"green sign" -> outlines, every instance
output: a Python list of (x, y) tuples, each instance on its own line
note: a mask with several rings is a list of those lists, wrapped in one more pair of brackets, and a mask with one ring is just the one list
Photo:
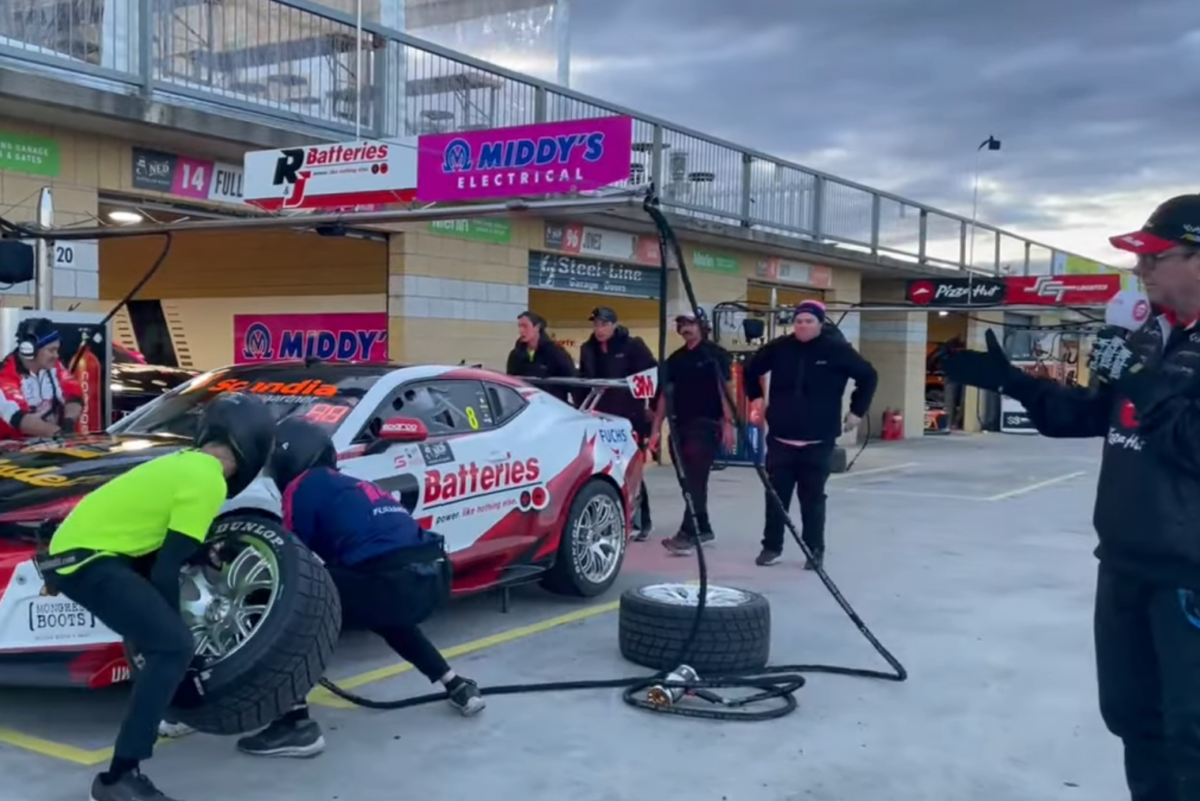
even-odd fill
[(513, 233), (512, 223), (506, 220), (476, 218), (474, 219), (458, 219), (434, 221), (429, 224), (430, 232), (437, 235), (454, 237), (495, 244), (506, 244), (511, 242)]
[(693, 265), (698, 269), (715, 272), (736, 274), (740, 272), (740, 265), (738, 259), (732, 256), (696, 250), (693, 253)]
[(60, 153), (59, 144), (54, 139), (22, 135), (0, 131), (0, 171), (10, 171), (50, 177), (56, 177), (60, 171)]

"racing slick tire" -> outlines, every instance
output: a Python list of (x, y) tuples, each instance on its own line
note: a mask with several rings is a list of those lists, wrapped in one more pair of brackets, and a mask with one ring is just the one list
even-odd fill
[[(206, 734), (235, 735), (257, 730), (303, 701), (322, 677), (338, 642), (341, 623), (341, 602), (334, 583), (318, 558), (273, 518), (265, 514), (234, 513), (217, 520), (207, 539), (209, 553), (221, 553), (229, 582), (252, 586), (230, 610), (266, 606), (247, 636), (205, 668), (204, 697), (196, 706), (170, 708), (168, 718)], [(197, 632), (197, 647), (211, 633), (221, 637), (221, 630), (215, 627)], [(130, 666), (135, 679), (139, 657), (128, 644)], [(190, 592), (185, 581), (180, 604), (187, 612)], [(239, 555), (251, 548), (255, 552), (239, 566)], [(208, 567), (196, 569), (205, 576), (215, 575)], [(262, 586), (264, 572), (272, 587)], [(188, 619), (196, 632), (197, 617)], [(220, 547), (226, 544), (236, 545), (234, 549)]]
[[(769, 601), (757, 592), (709, 584), (703, 616), (694, 642), (684, 661), (703, 677), (753, 672), (765, 668), (770, 658), (771, 619)], [(633, 663), (655, 670), (672, 670), (679, 666), (680, 655), (693, 625), (699, 596), (699, 586), (694, 584), (663, 583), (628, 589), (621, 595), (619, 609), (619, 645), (622, 656)]]
[[(553, 593), (581, 597), (595, 597), (607, 591), (615, 581), (622, 567), (628, 539), (625, 523), (624, 503), (617, 488), (603, 479), (593, 478), (580, 489), (572, 501), (563, 529), (554, 563), (541, 580), (542, 587)], [(607, 523), (609, 527), (596, 531), (596, 525)]]

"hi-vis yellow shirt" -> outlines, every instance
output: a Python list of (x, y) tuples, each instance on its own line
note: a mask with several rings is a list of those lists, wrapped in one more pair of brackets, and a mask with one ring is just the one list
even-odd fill
[(53, 534), (49, 547), (50, 556), (81, 548), (97, 551), (97, 555), (76, 565), (58, 570), (59, 574), (70, 574), (93, 558), (117, 555), (137, 557), (153, 553), (162, 547), (169, 529), (203, 542), (226, 498), (227, 486), (221, 462), (212, 455), (190, 449), (159, 457), (135, 467), (85, 496)]

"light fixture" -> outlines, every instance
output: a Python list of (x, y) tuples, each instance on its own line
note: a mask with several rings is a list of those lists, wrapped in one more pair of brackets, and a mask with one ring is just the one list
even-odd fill
[(947, 311), (939, 311), (937, 316), (943, 317), (948, 316), (949, 312)]
[(134, 211), (117, 209), (109, 211), (107, 215), (110, 221), (120, 224), (132, 224), (140, 222), (144, 219), (143, 215)]

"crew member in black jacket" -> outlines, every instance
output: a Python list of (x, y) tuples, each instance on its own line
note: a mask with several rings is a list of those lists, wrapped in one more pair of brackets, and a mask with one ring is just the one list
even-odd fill
[[(508, 375), (532, 378), (571, 378), (579, 375), (569, 354), (546, 333), (546, 320), (533, 311), (524, 311), (517, 317), (519, 337), (508, 358), (506, 371)], [(542, 389), (569, 404), (573, 394), (568, 386), (546, 385)]]
[[(767, 342), (751, 359), (744, 376), (746, 396), (755, 406), (755, 416), (762, 416), (762, 378), (770, 373), (769, 399), (766, 407), (767, 439), (766, 468), (773, 487), (786, 507), (790, 507), (793, 490), (799, 499), (803, 540), (814, 557), (806, 562), (806, 570), (821, 564), (825, 553), (826, 484), (830, 473), (832, 451), (841, 432), (855, 429), (868, 410), (877, 385), (877, 371), (839, 333), (826, 330), (826, 309), (819, 301), (804, 301), (794, 309), (792, 333)], [(785, 521), (783, 514), (768, 496), (762, 548), (755, 564), (769, 566), (779, 563), (784, 543)], [(841, 412), (846, 386), (851, 378), (856, 384), (844, 419)]]
[(1093, 521), (1099, 537), (1094, 629), (1100, 711), (1108, 729), (1123, 740), (1126, 775), (1132, 801), (1182, 801), (1200, 798), (1200, 579), (1200, 326), (1200, 194), (1170, 199), (1157, 208), (1141, 231), (1110, 239), (1114, 247), (1137, 254), (1137, 269), (1153, 308), (1145, 325), (1134, 334), (1110, 328), (1099, 333), (1089, 361), (1100, 385), (1090, 390), (1027, 375), (1011, 365), (995, 336), (987, 331), (987, 351), (964, 351), (946, 356), (942, 367), (949, 379), (1008, 395), (1021, 403), (1041, 435), (1065, 438), (1105, 437)]
[[(610, 307), (596, 307), (589, 318), (593, 325), (593, 334), (580, 348), (580, 375), (588, 379), (622, 379), (657, 366), (657, 360), (645, 342), (639, 337), (631, 335), (627, 328), (618, 324), (618, 315)], [(653, 422), (646, 401), (636, 399), (628, 389), (605, 389), (595, 411), (621, 416), (630, 421), (640, 445), (648, 445)], [(634, 540), (643, 541), (650, 535), (652, 528), (650, 504), (644, 481), (640, 492), (639, 519), (635, 525)], [(645, 452), (648, 461), (649, 455), (648, 448)]]

